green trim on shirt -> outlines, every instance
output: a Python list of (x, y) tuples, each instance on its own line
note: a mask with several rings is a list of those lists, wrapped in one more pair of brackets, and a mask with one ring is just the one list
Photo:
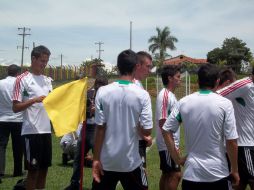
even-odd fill
[(23, 97), (24, 96), (28, 97), (29, 95), (27, 91), (25, 90), (27, 89), (24, 89), (23, 93)]
[(133, 83), (133, 82), (126, 80), (117, 80), (116, 82), (120, 83), (118, 84), (123, 84), (127, 85)]
[(177, 116), (176, 117), (176, 118), (180, 124), (182, 121), (181, 114), (179, 112)]
[(100, 110), (103, 111), (103, 107), (101, 103), (100, 106)]
[(199, 92), (201, 94), (208, 94), (213, 92), (210, 90), (204, 89), (200, 89)]

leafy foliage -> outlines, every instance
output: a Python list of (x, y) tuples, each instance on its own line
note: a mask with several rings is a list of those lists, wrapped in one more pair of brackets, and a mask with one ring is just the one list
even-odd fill
[(221, 48), (216, 48), (209, 52), (208, 51), (207, 58), (208, 62), (215, 64), (223, 64), (231, 66), (236, 72), (240, 72), (242, 62), (250, 62), (252, 59), (252, 54), (249, 48), (247, 46), (246, 48), (246, 43), (239, 39), (235, 37), (231, 37), (233, 38), (226, 38), (223, 43)]
[(174, 50), (176, 49), (175, 44), (178, 40), (177, 38), (171, 35), (170, 29), (169, 27), (165, 27), (162, 29), (161, 29), (158, 27), (156, 27), (156, 30), (157, 34), (153, 36), (152, 35), (148, 41), (148, 43), (150, 43), (149, 47), (149, 51), (151, 51), (152, 52), (154, 56), (155, 64), (160, 67), (165, 59), (165, 58), (170, 56), (171, 55), (167, 54), (167, 49)]

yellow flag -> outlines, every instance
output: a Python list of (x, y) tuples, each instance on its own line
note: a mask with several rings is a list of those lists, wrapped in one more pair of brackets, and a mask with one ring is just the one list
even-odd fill
[(68, 83), (57, 88), (52, 91), (43, 101), (44, 106), (49, 117), (52, 123), (56, 136), (61, 136), (76, 130), (80, 122), (84, 121), (85, 118), (86, 108), (87, 82), (87, 78)]

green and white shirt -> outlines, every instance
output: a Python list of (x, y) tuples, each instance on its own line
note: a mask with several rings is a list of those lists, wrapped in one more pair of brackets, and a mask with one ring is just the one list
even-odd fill
[(106, 123), (106, 129), (105, 136), (100, 156), (100, 159), (104, 170), (122, 172), (128, 172), (132, 171), (142, 164), (138, 149), (139, 145), (138, 141), (139, 135), (137, 129), (137, 125), (139, 122), (144, 129), (152, 129), (152, 119), (151, 100), (148, 93), (131, 82), (122, 80), (121, 80), (102, 87), (98, 90), (95, 101), (95, 123), (101, 126)]
[(179, 127), (179, 123), (183, 123), (186, 150), (187, 154), (187, 159), (184, 166), (185, 168), (183, 175), (183, 179), (198, 182), (213, 182), (228, 176), (229, 172), (225, 152), (224, 140), (234, 139), (238, 138), (235, 122), (234, 111), (231, 101), (211, 91), (205, 90), (200, 91), (192, 94), (181, 99), (168, 118), (163, 126), (163, 130), (175, 132)]
[(228, 86), (218, 91), (219, 94), (231, 100), (233, 104), (234, 108), (236, 121), (237, 129), (239, 136), (238, 142), (238, 146), (254, 146), (254, 85), (252, 80), (248, 77), (236, 81), (235, 82)]

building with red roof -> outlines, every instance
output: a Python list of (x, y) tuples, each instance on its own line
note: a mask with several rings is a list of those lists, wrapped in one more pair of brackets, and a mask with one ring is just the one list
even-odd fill
[(180, 55), (169, 59), (166, 59), (164, 62), (165, 65), (179, 65), (188, 63), (193, 64), (199, 65), (203, 64), (208, 63), (207, 60), (208, 59), (200, 59), (192, 58), (184, 55)]

